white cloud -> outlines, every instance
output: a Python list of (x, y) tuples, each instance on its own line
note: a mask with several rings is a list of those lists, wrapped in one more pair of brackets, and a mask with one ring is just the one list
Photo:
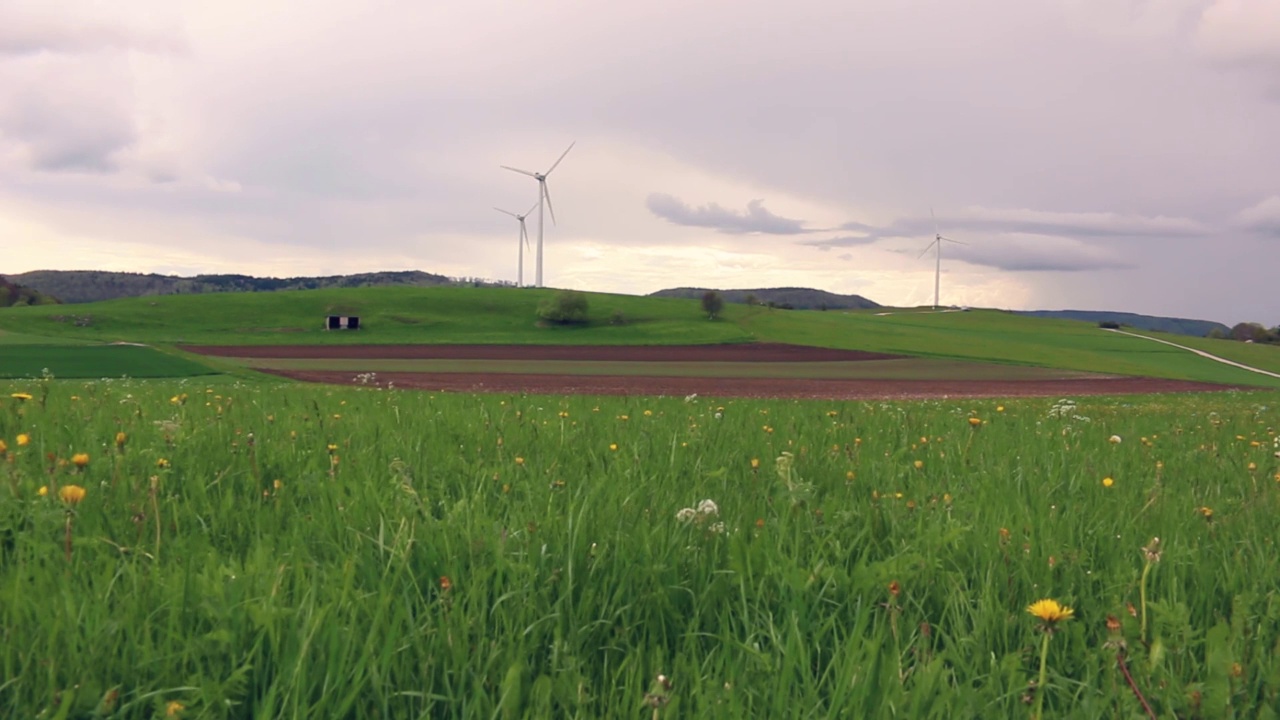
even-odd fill
[(1231, 65), (1265, 65), (1273, 68), (1280, 67), (1280, 0), (1217, 0), (1204, 9), (1197, 30), (1196, 41), (1198, 49), (1211, 60)]

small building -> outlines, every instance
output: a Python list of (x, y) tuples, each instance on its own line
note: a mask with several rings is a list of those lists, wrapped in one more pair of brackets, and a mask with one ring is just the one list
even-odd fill
[(331, 315), (326, 318), (325, 330), (358, 330), (360, 327), (360, 318), (357, 316), (343, 316)]

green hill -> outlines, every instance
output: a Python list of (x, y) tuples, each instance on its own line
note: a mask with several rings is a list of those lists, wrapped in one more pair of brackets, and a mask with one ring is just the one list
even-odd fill
[(346, 275), (280, 278), (265, 278), (236, 274), (210, 274), (187, 277), (152, 274), (98, 271), (33, 271), (7, 276), (10, 281), (23, 284), (56, 297), (67, 303), (82, 303), (131, 297), (179, 294), (195, 294), (221, 292), (258, 292), (331, 288), (377, 287), (402, 285), (420, 287), (451, 285), (474, 285), (499, 286), (503, 284), (467, 279), (459, 279), (418, 271), (389, 271)]
[[(767, 341), (949, 359), (1004, 363), (1122, 375), (1138, 375), (1280, 388), (1280, 381), (1143, 339), (1104, 331), (1091, 323), (1037, 318), (998, 311), (882, 314), (870, 311), (783, 311), (760, 306), (728, 304), (720, 320), (707, 320), (695, 300), (588, 293), (590, 322), (578, 328), (539, 323), (536, 307), (556, 291), (539, 289), (440, 287), (433, 288), (390, 287), (131, 298), (70, 307), (23, 307), (0, 310), (0, 328), (19, 337), (104, 342), (127, 341), (160, 345), (374, 344), (465, 343), (657, 345)], [(323, 320), (328, 314), (360, 315), (361, 331), (324, 331)]]
[(1230, 328), (1222, 323), (1212, 321), (1144, 315), (1124, 312), (1067, 310), (1055, 311), (1014, 311), (1019, 314), (1037, 317), (1077, 320), (1094, 323), (1111, 322), (1137, 329), (1199, 337), (1206, 337), (1214, 330), (1218, 330), (1225, 334), (1230, 332)]
[[(859, 295), (842, 295), (809, 288), (786, 287), (780, 288), (714, 290), (728, 303), (738, 303), (770, 305), (786, 309), (802, 309), (824, 310), (847, 309), (869, 309), (882, 307), (880, 305)], [(699, 299), (710, 289), (681, 287), (661, 290), (651, 293), (650, 297), (659, 297), (693, 299)]]

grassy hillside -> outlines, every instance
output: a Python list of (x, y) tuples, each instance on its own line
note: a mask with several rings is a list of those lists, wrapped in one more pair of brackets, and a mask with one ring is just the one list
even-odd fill
[[(129, 298), (77, 306), (71, 314), (64, 308), (23, 308), (0, 313), (0, 328), (31, 334), (105, 341), (129, 341), (162, 344), (356, 344), (443, 343), (656, 344), (739, 342), (753, 339), (734, 323), (713, 323), (703, 318), (696, 302), (600, 294), (590, 294), (590, 323), (582, 327), (540, 326), (536, 311), (539, 303), (552, 297), (556, 291), (537, 289), (446, 287), (430, 288), (388, 287), (370, 288)], [(323, 320), (328, 314), (360, 315), (361, 331), (324, 331)], [(612, 324), (615, 314), (621, 314), (622, 324)]]
[(1059, 311), (1018, 311), (1018, 314), (1047, 318), (1078, 320), (1093, 323), (1105, 322), (1109, 321), (1130, 326), (1130, 329), (1138, 329), (1199, 337), (1205, 337), (1212, 331), (1217, 330), (1226, 333), (1230, 331), (1229, 327), (1221, 323), (1213, 321), (1145, 315), (1121, 312), (1065, 310)]
[[(1225, 365), (1143, 339), (1106, 332), (1089, 323), (1043, 319), (995, 311), (879, 315), (868, 311), (788, 311), (729, 304), (721, 321), (707, 321), (695, 300), (589, 294), (591, 322), (585, 327), (541, 327), (535, 310), (554, 290), (444, 287), (438, 288), (386, 288), (132, 298), (78, 306), (74, 315), (59, 307), (29, 307), (0, 310), (0, 329), (31, 335), (107, 342), (120, 340), (158, 344), (406, 344), (483, 343), (643, 345), (769, 341), (940, 358), (1026, 365), (1122, 375), (1138, 375), (1280, 388), (1280, 381)], [(330, 313), (360, 315), (365, 328), (355, 332), (322, 330), (323, 317)], [(1244, 345), (1211, 342), (1212, 350), (1230, 345), (1229, 352), (1239, 352)], [(615, 314), (625, 319), (621, 325), (610, 323)]]
[(8, 276), (9, 280), (37, 289), (69, 303), (86, 303), (127, 297), (224, 292), (255, 292), (310, 289), (389, 286), (393, 285), (430, 286), (468, 284), (472, 282), (419, 271), (391, 271), (347, 275), (280, 278), (269, 277), (265, 278), (237, 274), (199, 275), (191, 277), (123, 272), (42, 270)]

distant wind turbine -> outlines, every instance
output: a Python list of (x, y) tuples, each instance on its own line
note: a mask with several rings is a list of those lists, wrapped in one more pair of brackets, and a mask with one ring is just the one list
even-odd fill
[(554, 224), (555, 222), (554, 211), (546, 184), (546, 178), (560, 163), (576, 143), (575, 140), (546, 172), (540, 173), (529, 171), (507, 166), (500, 166), (505, 169), (532, 177), (539, 182), (538, 209), (538, 238), (536, 260), (536, 272), (535, 287), (543, 287), (543, 259), (544, 213), (543, 208), (544, 202), (551, 215)]
[(516, 219), (519, 224), (518, 255), (518, 272), (517, 287), (523, 287), (524, 250), (529, 244), (528, 236), (525, 223), (527, 217), (537, 205), (536, 204), (523, 214), (517, 214), (501, 208), (494, 207), (494, 209)]
[(919, 257), (923, 257), (931, 249), (936, 248), (935, 294), (934, 309), (940, 309), (940, 272), (941, 250), (943, 241), (964, 245), (968, 244), (963, 242), (944, 237), (939, 232), (936, 218), (931, 207), (931, 214), (935, 227), (935, 238), (922, 252)]

